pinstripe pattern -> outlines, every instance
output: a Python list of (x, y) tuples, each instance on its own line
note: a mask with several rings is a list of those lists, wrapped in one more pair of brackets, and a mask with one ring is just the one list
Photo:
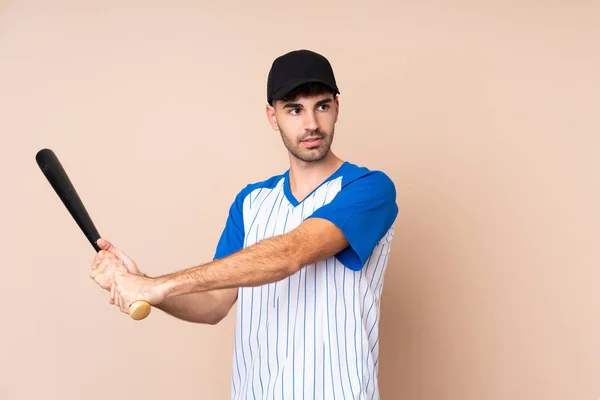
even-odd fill
[[(391, 227), (378, 243), (365, 265), (359, 272), (347, 268), (334, 256), (303, 268), (295, 274), (278, 282), (251, 288), (240, 288), (237, 307), (232, 380), (232, 399), (378, 399), (377, 370), (379, 355), (378, 338), (379, 304), (390, 246), (395, 231)], [(284, 176), (270, 188), (256, 188), (245, 197), (243, 205), (244, 233), (244, 248), (267, 238), (289, 232), (320, 207), (329, 203), (342, 188), (342, 176), (324, 183), (299, 204), (293, 205), (284, 193)]]

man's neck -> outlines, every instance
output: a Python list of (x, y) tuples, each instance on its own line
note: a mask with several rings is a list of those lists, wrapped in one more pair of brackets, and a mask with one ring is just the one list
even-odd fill
[(324, 159), (317, 162), (306, 162), (293, 158), (290, 159), (290, 165), (289, 182), (291, 191), (294, 197), (300, 201), (302, 200), (316, 188), (326, 179), (330, 176), (345, 162), (330, 152)]

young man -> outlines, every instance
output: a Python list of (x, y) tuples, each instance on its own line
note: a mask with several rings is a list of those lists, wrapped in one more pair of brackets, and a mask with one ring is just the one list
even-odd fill
[(233, 202), (212, 262), (152, 279), (140, 273), (134, 261), (107, 241), (100, 238), (98, 243), (103, 249), (92, 262), (92, 278), (110, 292), (110, 302), (126, 313), (135, 300), (144, 300), (175, 317), (194, 322), (214, 324), (224, 318), (237, 300), (237, 308), (232, 381), (232, 398), (368, 399), (379, 398), (378, 381), (380, 299), (397, 212), (395, 185), (383, 172), (370, 170), (340, 159), (331, 150), (339, 108), (338, 89), (331, 66), (326, 58), (312, 51), (300, 50), (282, 55), (274, 61), (268, 77), (266, 114), (271, 127), (279, 132), (289, 154), (290, 166), (286, 172), (247, 186), (240, 191)]

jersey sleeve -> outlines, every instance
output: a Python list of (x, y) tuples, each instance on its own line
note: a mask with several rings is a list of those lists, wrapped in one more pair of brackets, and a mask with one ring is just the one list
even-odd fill
[(236, 197), (234, 201), (231, 205), (229, 211), (225, 226), (222, 232), (213, 258), (216, 259), (222, 258), (227, 256), (242, 249), (244, 241), (244, 236), (243, 203), (244, 199), (243, 195), (246, 191), (241, 191)]
[(393, 224), (398, 214), (398, 208), (396, 202), (396, 191), (394, 183), (387, 175), (380, 171), (374, 171), (356, 179), (344, 186), (331, 202), (317, 209), (309, 218), (322, 218), (330, 221), (342, 231), (349, 243), (348, 247), (335, 255), (337, 259), (350, 269), (356, 271), (362, 268), (378, 243)]

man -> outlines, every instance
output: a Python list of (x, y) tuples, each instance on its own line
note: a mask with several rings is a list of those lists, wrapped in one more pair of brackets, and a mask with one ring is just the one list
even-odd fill
[(126, 313), (134, 301), (143, 300), (180, 319), (201, 323), (215, 324), (224, 318), (237, 300), (237, 308), (232, 381), (232, 399), (278, 398), (370, 399), (379, 397), (378, 379), (380, 299), (397, 212), (395, 185), (383, 172), (369, 170), (338, 158), (331, 150), (339, 109), (339, 90), (329, 61), (321, 55), (307, 50), (297, 50), (280, 56), (273, 63), (268, 77), (266, 114), (271, 127), (279, 132), (289, 154), (290, 166), (286, 172), (246, 186), (239, 192), (230, 208), (227, 221), (217, 246), (213, 261), (200, 266), (153, 278), (140, 273), (134, 261), (103, 238), (97, 242), (103, 249), (92, 262), (92, 277), (105, 289), (110, 289), (110, 302)]

